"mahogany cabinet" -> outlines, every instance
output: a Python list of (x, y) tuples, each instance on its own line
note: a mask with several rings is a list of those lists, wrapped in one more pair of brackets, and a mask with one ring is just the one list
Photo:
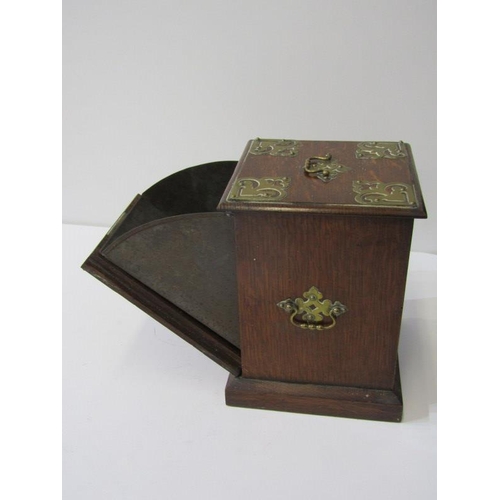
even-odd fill
[(162, 180), (134, 199), (82, 267), (231, 372), (226, 387), (227, 405), (400, 422), (403, 408), (397, 354), (409, 254), (414, 219), (427, 217), (410, 146), (402, 142), (356, 142), (256, 139), (248, 142), (239, 162), (216, 162), (186, 169)]

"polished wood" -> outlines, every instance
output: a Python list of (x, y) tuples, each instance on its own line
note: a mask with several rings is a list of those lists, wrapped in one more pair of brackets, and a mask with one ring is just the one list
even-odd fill
[(227, 405), (248, 408), (272, 410), (321, 415), (375, 420), (393, 422), (402, 422), (403, 407), (399, 375), (398, 371), (395, 380), (395, 384), (393, 390), (381, 390), (311, 384), (301, 384), (243, 378), (230, 375), (227, 382), (225, 394)]
[[(398, 343), (413, 221), (409, 219), (266, 213), (236, 213), (235, 217), (242, 366), (242, 375), (247, 378), (385, 389), (392, 389), (394, 385)], [(284, 299), (301, 297), (312, 286), (316, 286), (327, 300), (338, 300), (348, 308), (332, 329), (316, 331), (299, 328), (290, 323), (289, 315), (276, 305)]]
[[(365, 159), (355, 157), (359, 142), (302, 141), (291, 155), (256, 154), (250, 140), (240, 161), (198, 166), (165, 179), (136, 199), (84, 264), (84, 268), (232, 373), (226, 388), (227, 405), (390, 421), (401, 421), (402, 400), (397, 361), (397, 355), (413, 220), (427, 216), (409, 144), (395, 143), (402, 157)], [(318, 288), (324, 300), (339, 301), (348, 308), (330, 329), (299, 328), (277, 303), (300, 298), (312, 287)], [(303, 171), (313, 157), (332, 157), (345, 168), (328, 183)], [(228, 202), (233, 183), (246, 178), (246, 183), (237, 183)], [(230, 275), (236, 266), (236, 279), (222, 279)]]
[[(301, 141), (296, 156), (253, 155), (249, 151), (253, 141), (249, 141), (238, 163), (218, 206), (218, 210), (234, 211), (312, 213), (324, 213), (342, 215), (380, 216), (393, 216), (413, 218), (426, 218), (426, 210), (410, 146), (404, 142), (403, 146), (406, 156), (401, 158), (363, 159), (356, 158), (356, 151), (359, 141)], [(399, 182), (414, 186), (417, 204), (415, 207), (370, 205), (362, 205), (356, 202), (353, 190), (353, 181), (376, 181), (384, 183)], [(278, 178), (286, 177), (290, 179), (286, 197), (278, 201), (228, 201), (227, 198), (236, 179), (249, 178), (259, 179), (267, 177)], [(306, 160), (311, 157), (324, 155), (328, 153), (349, 169), (347, 173), (341, 173), (331, 182), (326, 183), (305, 174), (304, 167)]]
[[(397, 372), (397, 353), (412, 232), (414, 219), (427, 217), (410, 145), (402, 142), (385, 144), (369, 159), (357, 157), (358, 147), (372, 149), (374, 145), (357, 142), (322, 141), (288, 141), (284, 151), (277, 141), (249, 141), (217, 209), (234, 214), (242, 365), (242, 377), (229, 379), (227, 390), (228, 404), (284, 410), (397, 421), (401, 418), (402, 403)], [(340, 301), (347, 309), (330, 329), (301, 328), (290, 321), (290, 315), (278, 306), (281, 301), (298, 299), (314, 285), (323, 296), (323, 300)], [(322, 162), (321, 178), (305, 170), (312, 162)], [(381, 403), (375, 395), (382, 397), (392, 399)]]

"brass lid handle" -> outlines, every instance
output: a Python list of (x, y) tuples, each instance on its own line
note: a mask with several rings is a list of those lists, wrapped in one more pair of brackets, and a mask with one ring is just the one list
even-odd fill
[(348, 311), (347, 307), (338, 301), (333, 302), (328, 299), (322, 300), (323, 294), (314, 286), (302, 294), (306, 300), (301, 298), (291, 299), (289, 298), (279, 302), (277, 306), (281, 308), (286, 312), (290, 314), (290, 320), (293, 325), (304, 329), (315, 330), (324, 330), (329, 329), (335, 326), (337, 317)]
[(351, 170), (349, 167), (342, 165), (328, 153), (326, 156), (314, 156), (307, 159), (304, 165), (304, 170), (307, 175), (318, 178), (324, 182), (329, 182), (336, 178), (340, 173), (344, 173)]

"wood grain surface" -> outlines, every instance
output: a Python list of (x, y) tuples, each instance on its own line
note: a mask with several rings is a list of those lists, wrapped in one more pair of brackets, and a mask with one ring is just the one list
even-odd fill
[[(403, 218), (335, 216), (305, 214), (259, 213), (237, 212), (235, 220), (242, 368), (242, 375), (247, 378), (304, 383), (338, 385), (392, 390), (395, 382), (397, 354), (413, 220)], [(338, 300), (348, 308), (347, 312), (338, 318), (336, 326), (328, 330), (316, 331), (305, 330), (291, 324), (288, 314), (276, 305), (284, 299), (301, 297), (312, 286), (316, 286), (327, 300)]]
[[(264, 211), (321, 213), (369, 216), (380, 215), (416, 218), (426, 218), (426, 211), (410, 145), (402, 144), (406, 156), (401, 158), (363, 159), (356, 158), (356, 150), (359, 142), (347, 141), (299, 141), (297, 155), (293, 157), (287, 156), (255, 155), (249, 152), (253, 141), (249, 141), (218, 206), (218, 210), (241, 211)], [(363, 205), (356, 202), (353, 187), (353, 181), (373, 181), (385, 183), (399, 182), (414, 186), (417, 204), (415, 207), (371, 205)], [(248, 178), (258, 179), (267, 177), (278, 178), (286, 177), (290, 179), (286, 197), (278, 201), (228, 201), (228, 196), (234, 183), (239, 179)], [(342, 165), (348, 167), (348, 171), (340, 174), (333, 180), (327, 183), (305, 174), (304, 169), (305, 162), (308, 158), (330, 154)]]
[(401, 422), (403, 410), (399, 375), (399, 371), (396, 377), (394, 390), (379, 390), (309, 384), (300, 384), (250, 379), (229, 375), (225, 393), (227, 405), (248, 408), (282, 411), (361, 419), (365, 419), (394, 422)]

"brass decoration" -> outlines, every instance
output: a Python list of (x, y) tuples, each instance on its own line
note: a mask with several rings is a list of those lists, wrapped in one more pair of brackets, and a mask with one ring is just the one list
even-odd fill
[(334, 179), (341, 173), (351, 170), (349, 167), (339, 164), (338, 160), (332, 158), (331, 154), (328, 154), (322, 157), (320, 156), (314, 156), (307, 159), (304, 166), (304, 171), (312, 177), (316, 177), (326, 183)]
[(406, 157), (407, 155), (403, 148), (403, 141), (397, 142), (362, 142), (357, 145), (356, 158), (361, 159), (375, 159), (388, 158), (392, 159)]
[(295, 157), (298, 153), (299, 142), (294, 140), (288, 140), (266, 139), (256, 138), (252, 143), (249, 153), (255, 155), (265, 155), (289, 157)]
[(324, 330), (329, 329), (335, 326), (337, 317), (347, 312), (348, 308), (338, 301), (333, 302), (328, 299), (322, 301), (323, 295), (314, 285), (306, 292), (302, 294), (306, 300), (300, 298), (283, 300), (276, 305), (291, 315), (290, 320), (293, 325), (304, 329), (315, 330)]
[(376, 181), (353, 181), (353, 191), (358, 194), (355, 197), (355, 201), (360, 204), (367, 205), (390, 206), (400, 206), (415, 207), (417, 204), (415, 192), (413, 185), (406, 184), (400, 182), (384, 183)]
[(234, 183), (228, 196), (226, 201), (249, 201), (256, 202), (279, 201), (286, 197), (287, 193), (287, 189), (290, 183), (290, 178), (284, 177), (275, 178), (267, 177), (258, 179), (250, 178), (245, 178), (239, 179)]

